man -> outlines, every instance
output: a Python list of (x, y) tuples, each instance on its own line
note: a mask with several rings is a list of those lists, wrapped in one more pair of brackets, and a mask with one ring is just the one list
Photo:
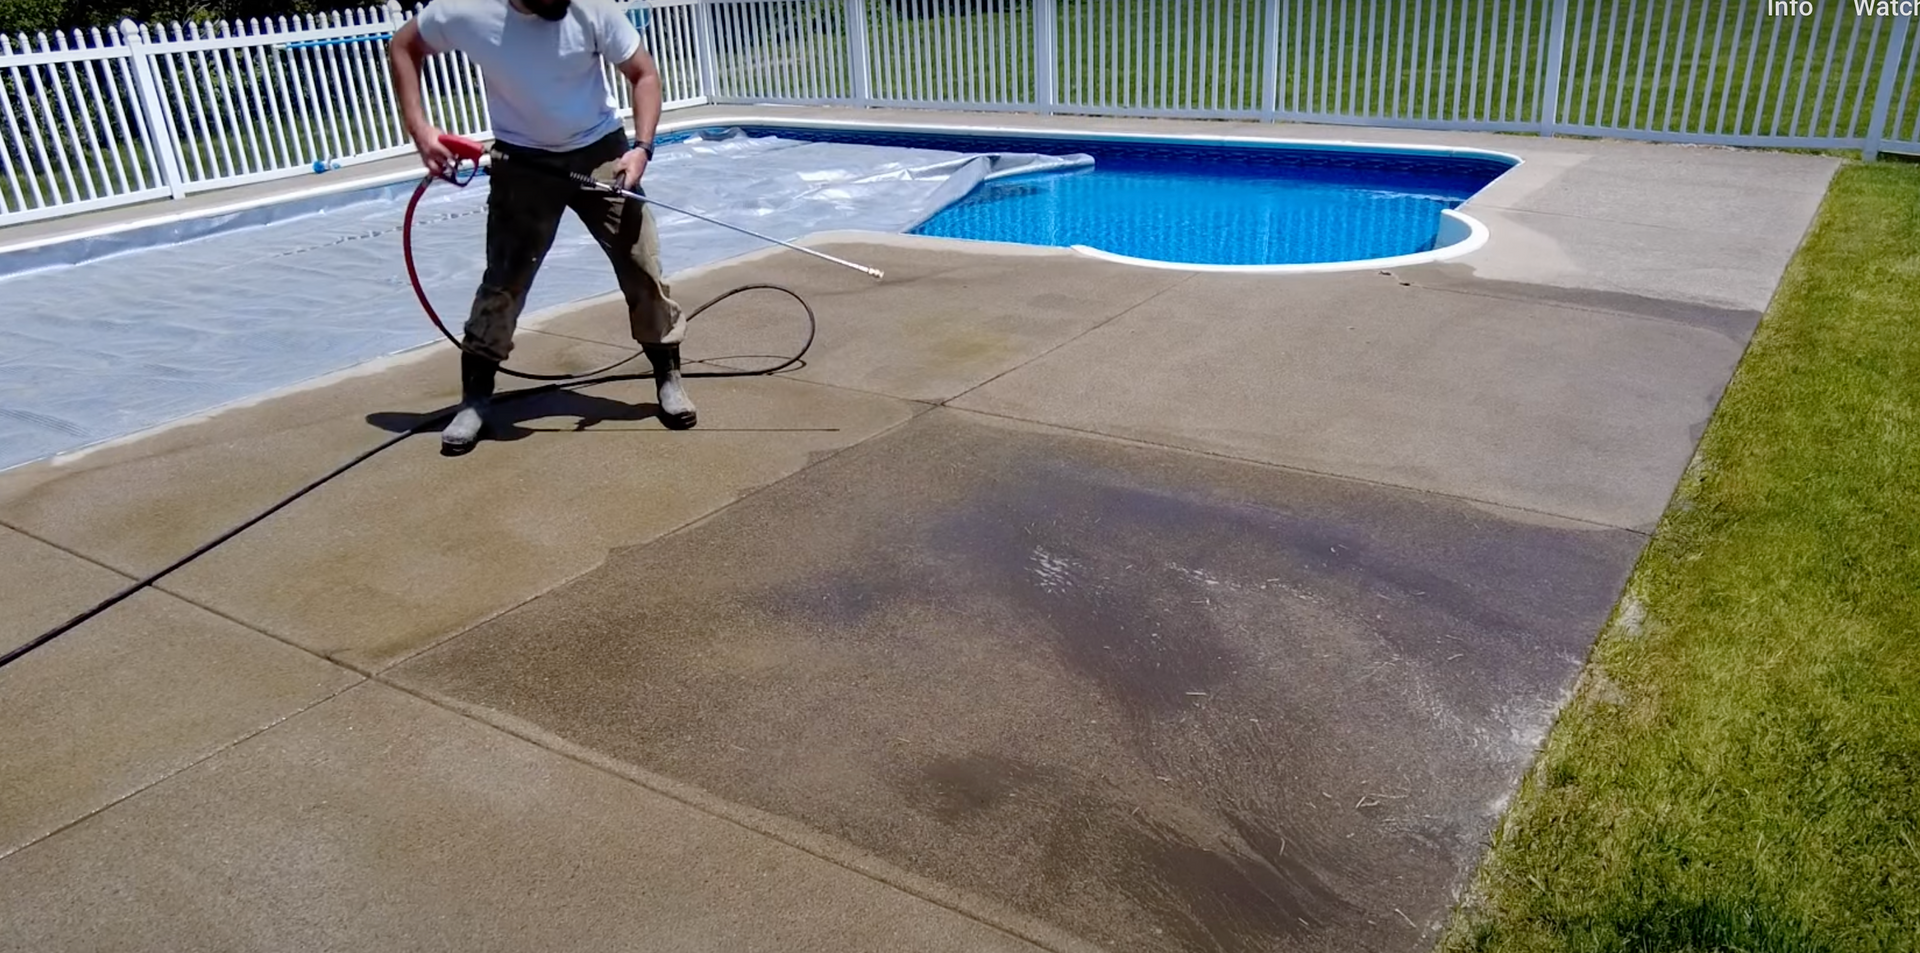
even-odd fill
[[(443, 433), (443, 446), (454, 453), (470, 449), (483, 430), (497, 370), (510, 354), (516, 324), (534, 277), (552, 243), (563, 213), (571, 209), (606, 251), (627, 304), (632, 335), (653, 365), (664, 423), (675, 428), (693, 427), (697, 417), (680, 378), (679, 350), (685, 320), (659, 270), (657, 227), (646, 203), (581, 188), (565, 174), (576, 171), (639, 193), (662, 106), (661, 79), (635, 28), (610, 0), (433, 0), (389, 42), (389, 59), (404, 123), (426, 166), (438, 174), (453, 161), (423, 109), (419, 76), (424, 59), (438, 53), (459, 49), (481, 68), (497, 151), (507, 157), (490, 168), (485, 270), (464, 330), (461, 409)], [(631, 86), (636, 143), (630, 143), (605, 91), (601, 61), (612, 63)]]

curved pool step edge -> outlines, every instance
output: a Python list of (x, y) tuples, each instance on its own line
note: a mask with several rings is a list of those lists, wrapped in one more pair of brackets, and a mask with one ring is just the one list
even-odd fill
[(1477, 219), (1453, 209), (1442, 209), (1440, 226), (1437, 231), (1438, 247), (1431, 250), (1403, 255), (1344, 261), (1270, 264), (1220, 264), (1165, 261), (1128, 256), (1084, 245), (1070, 245), (1071, 250), (1084, 256), (1114, 263), (1158, 269), (1233, 274), (1292, 274), (1325, 273), (1388, 269), (1445, 261), (1469, 254), (1484, 246), (1490, 238), (1490, 231)]

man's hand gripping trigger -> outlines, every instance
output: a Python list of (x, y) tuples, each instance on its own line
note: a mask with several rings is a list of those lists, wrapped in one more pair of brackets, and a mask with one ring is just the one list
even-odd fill
[[(452, 154), (454, 160), (442, 171), (441, 176), (456, 185), (464, 187), (478, 171), (481, 158), (486, 155), (488, 150), (478, 142), (451, 134), (443, 133), (438, 136), (438, 142)], [(474, 170), (464, 178), (459, 177), (459, 170), (462, 162), (471, 162)]]

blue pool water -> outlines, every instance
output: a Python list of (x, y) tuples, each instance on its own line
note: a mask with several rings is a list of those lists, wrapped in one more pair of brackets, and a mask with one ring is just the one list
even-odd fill
[(903, 147), (1091, 155), (1093, 168), (1034, 174), (987, 182), (912, 231), (922, 235), (1060, 247), (1081, 245), (1132, 257), (1184, 263), (1254, 265), (1355, 261), (1433, 250), (1444, 210), (1457, 207), (1510, 167), (1506, 160), (1481, 156), (1030, 137), (986, 137), (962, 134), (873, 132), (843, 129), (817, 130), (782, 126), (744, 129), (748, 134)]

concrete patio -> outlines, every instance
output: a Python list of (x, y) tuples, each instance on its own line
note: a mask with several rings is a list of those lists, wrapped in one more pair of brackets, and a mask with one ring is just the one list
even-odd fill
[[(1659, 517), (1838, 163), (1820, 156), (1401, 130), (990, 116), (995, 126), (1216, 132), (1494, 147), (1526, 160), (1463, 209), (1493, 230), (1489, 246), (1458, 262), (1380, 273), (1244, 276), (1128, 268), (1051, 250), (867, 235), (822, 235), (819, 248), (887, 271), (882, 284), (780, 248), (675, 278), (675, 296), (695, 304), (745, 282), (790, 285), (818, 312), (819, 335), (803, 367), (774, 377), (693, 379), (701, 426), (673, 433), (654, 420), (650, 381), (597, 384), (512, 404), (512, 429), (463, 458), (443, 458), (431, 433), (401, 443), (0, 674), (0, 949), (1103, 951), (1423, 950), (1436, 938)], [(0, 473), (0, 648), (20, 645), (456, 399), (456, 353), (442, 345), (92, 451)], [(716, 306), (690, 327), (689, 357), (747, 369), (800, 346), (800, 309), (782, 295), (755, 291)], [(618, 302), (602, 298), (527, 320), (513, 364), (541, 372), (590, 369), (627, 353)], [(673, 122), (845, 112), (698, 109)], [(951, 116), (865, 111), (857, 119), (947, 122)]]

